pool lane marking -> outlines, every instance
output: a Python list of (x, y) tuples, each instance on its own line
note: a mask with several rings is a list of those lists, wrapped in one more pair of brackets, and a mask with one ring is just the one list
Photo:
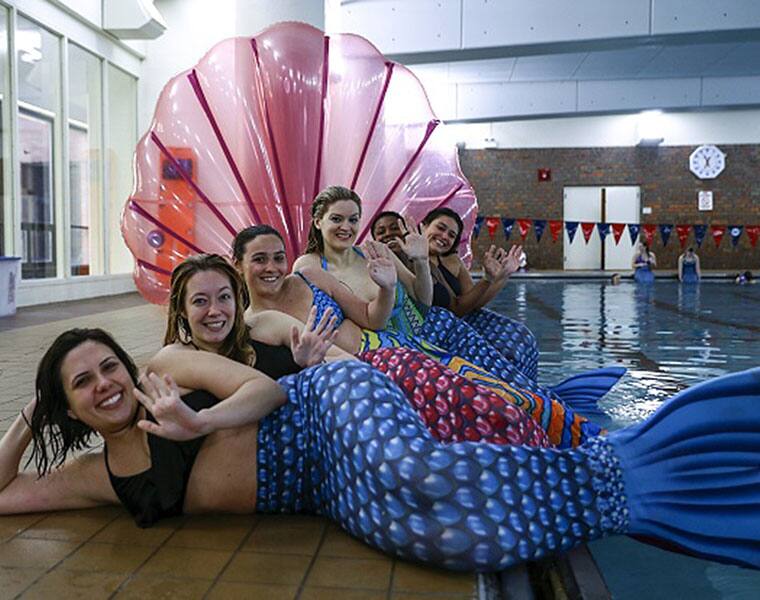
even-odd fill
[(678, 306), (659, 300), (652, 299), (652, 305), (663, 310), (681, 315), (700, 322), (750, 331), (756, 333), (760, 333), (760, 326), (749, 324), (734, 323), (713, 317), (709, 317), (704, 315), (691, 313), (680, 310)]

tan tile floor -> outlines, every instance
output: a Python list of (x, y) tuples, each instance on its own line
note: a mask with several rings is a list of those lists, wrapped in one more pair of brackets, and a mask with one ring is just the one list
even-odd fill
[[(393, 560), (351, 538), (325, 519), (307, 516), (206, 516), (171, 519), (148, 529), (138, 529), (120, 506), (79, 511), (0, 517), (0, 597), (76, 599), (119, 598), (299, 599), (303, 600), (462, 599), (477, 597), (477, 578), (473, 575), (450, 573)], [(63, 331), (76, 326), (101, 327), (111, 332), (141, 366), (160, 346), (164, 325), (164, 310), (138, 300), (137, 295), (66, 305), (21, 310), (17, 316), (0, 320), (0, 433), (4, 432), (33, 392), (36, 363), (54, 337)]]

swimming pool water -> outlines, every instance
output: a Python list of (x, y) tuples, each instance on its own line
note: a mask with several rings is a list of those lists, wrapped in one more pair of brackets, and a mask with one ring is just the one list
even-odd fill
[[(540, 353), (539, 382), (553, 384), (576, 372), (604, 366), (623, 365), (629, 371), (599, 405), (611, 418), (605, 425), (613, 429), (645, 419), (666, 399), (683, 388), (719, 375), (760, 366), (760, 285), (739, 286), (725, 281), (705, 281), (698, 285), (681, 285), (674, 281), (643, 285), (628, 283), (613, 285), (605, 281), (539, 280), (513, 280), (491, 304), (490, 308), (526, 323), (538, 338)], [(757, 600), (760, 596), (760, 572), (738, 568), (666, 552), (621, 536), (591, 543), (589, 546), (615, 599), (688, 598), (692, 600), (722, 598)]]

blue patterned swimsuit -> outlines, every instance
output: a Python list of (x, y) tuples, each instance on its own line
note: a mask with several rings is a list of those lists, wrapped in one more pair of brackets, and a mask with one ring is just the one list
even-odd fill
[[(552, 443), (558, 447), (577, 446), (589, 438), (601, 434), (602, 428), (563, 404), (558, 395), (542, 387), (524, 375), (485, 340), (478, 332), (446, 310), (438, 307), (431, 307), (425, 316), (405, 290), (403, 285), (398, 284), (394, 309), (387, 328), (380, 331), (362, 330), (362, 352), (379, 348), (406, 347), (420, 351), (473, 382), (487, 387), (506, 400), (516, 404), (534, 418), (548, 433)], [(618, 369), (602, 378), (607, 388), (598, 385), (599, 377), (595, 378), (596, 388), (589, 388), (587, 396), (602, 393), (620, 377), (624, 369)], [(318, 298), (326, 293), (313, 286), (315, 306), (326, 306), (326, 300)], [(327, 260), (322, 256), (322, 266), (327, 271)], [(516, 403), (515, 397), (522, 399)]]

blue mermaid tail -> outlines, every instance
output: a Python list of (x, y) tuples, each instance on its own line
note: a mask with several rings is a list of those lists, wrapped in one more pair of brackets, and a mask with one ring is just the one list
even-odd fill
[(506, 316), (487, 309), (479, 309), (468, 314), (462, 319), (490, 342), (503, 356), (509, 360), (525, 375), (533, 381), (537, 381), (538, 375), (538, 363), (539, 353), (537, 341), (531, 330), (525, 325)]
[(692, 554), (718, 561), (760, 568), (760, 410), (760, 367), (702, 383), (680, 393), (666, 403), (647, 421), (610, 434), (608, 439), (620, 461), (629, 507), (629, 533), (666, 540)]
[(729, 376), (678, 394), (644, 424), (604, 437), (595, 438), (578, 448), (562, 450), (464, 442), (443, 444), (432, 439), (399, 389), (383, 375), (362, 362), (339, 362), (312, 368), (280, 380), (288, 396), (287, 404), (260, 423), (257, 455), (259, 484), (257, 510), (264, 512), (310, 512), (329, 516), (350, 533), (376, 548), (397, 556), (457, 570), (492, 571), (568, 549), (586, 541), (614, 533), (654, 535), (710, 558), (760, 568), (760, 410), (760, 370)]
[(598, 408), (597, 403), (617, 382), (626, 372), (626, 367), (607, 367), (582, 373), (564, 380), (560, 384), (548, 388), (567, 406), (587, 417), (606, 418), (608, 415)]

